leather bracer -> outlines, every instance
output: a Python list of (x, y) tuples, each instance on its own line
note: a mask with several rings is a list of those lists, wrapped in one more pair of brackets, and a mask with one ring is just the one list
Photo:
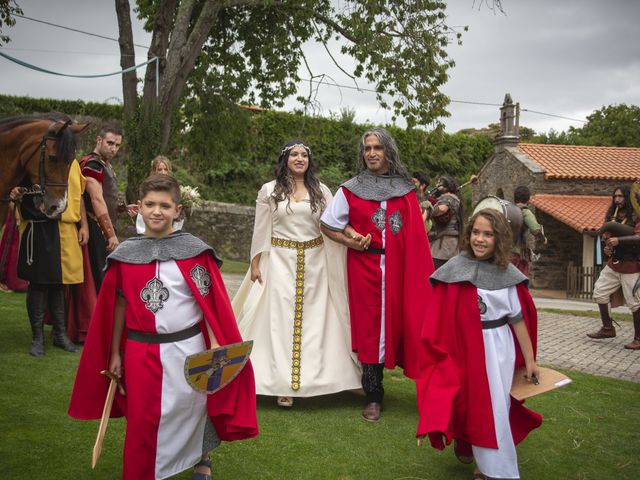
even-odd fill
[(105, 239), (107, 240), (112, 237), (116, 236), (115, 230), (108, 214), (108, 212), (97, 217), (97, 221)]

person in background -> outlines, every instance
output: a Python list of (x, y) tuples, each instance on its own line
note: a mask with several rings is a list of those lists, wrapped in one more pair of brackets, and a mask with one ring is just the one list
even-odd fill
[(19, 232), (20, 220), (17, 207), (14, 202), (9, 202), (7, 219), (4, 227), (2, 231), (2, 237), (0, 241), (0, 291), (7, 292), (23, 292), (27, 291), (28, 283), (17, 276), (17, 269), (19, 250)]
[[(171, 161), (166, 157), (158, 154), (152, 161), (150, 174), (164, 174), (173, 176)], [(136, 216), (136, 232), (139, 234), (144, 234), (145, 228), (144, 220), (140, 214), (138, 206), (135, 204), (127, 206), (127, 211), (130, 216)], [(182, 211), (178, 219), (175, 221), (173, 226), (174, 230), (181, 230), (183, 226), (185, 217), (184, 215), (184, 211)]]
[(428, 175), (420, 172), (413, 172), (412, 180), (416, 188), (416, 192), (421, 210), (427, 234), (431, 229), (432, 225), (431, 215), (433, 210), (432, 198), (427, 198), (427, 189), (430, 182), (430, 179)]
[(593, 297), (599, 308), (602, 323), (602, 327), (595, 332), (587, 333), (588, 338), (601, 339), (612, 338), (616, 336), (616, 331), (609, 310), (612, 294), (621, 289), (626, 304), (632, 312), (634, 327), (634, 339), (623, 347), (632, 350), (640, 350), (640, 289), (638, 285), (640, 281), (640, 219), (636, 216), (630, 201), (630, 188), (626, 186), (620, 186), (615, 188), (612, 194), (612, 202), (605, 215), (605, 222), (600, 231), (605, 244), (604, 252), (609, 258), (605, 266), (600, 273), (594, 286)]
[[(81, 173), (78, 161), (72, 160), (69, 170), (67, 193), (67, 208), (57, 220), (46, 217), (34, 203), (34, 195), (23, 195), (23, 188), (15, 187), (11, 192), (12, 201), (19, 202), (21, 215), (20, 236), (20, 247), (18, 265), (18, 276), (29, 282), (27, 293), (27, 310), (32, 331), (31, 355), (37, 357), (44, 356), (44, 324), (47, 311), (54, 331), (53, 345), (69, 352), (76, 352), (80, 349), (73, 343), (67, 334), (70, 305), (65, 305), (65, 286), (72, 288), (86, 281), (83, 266), (83, 247), (87, 243), (89, 236), (85, 207), (82, 195), (86, 184), (86, 179)], [(88, 329), (89, 318), (84, 318), (77, 325), (78, 317), (71, 315), (73, 325), (69, 326), (72, 333)], [(30, 187), (26, 182), (22, 187)], [(78, 341), (84, 338), (73, 338)]]
[(528, 239), (529, 235), (533, 235), (536, 241), (546, 244), (547, 240), (544, 234), (542, 226), (539, 224), (535, 216), (528, 206), (531, 195), (529, 188), (525, 186), (519, 186), (514, 189), (514, 202), (521, 210), (523, 219), (523, 223), (518, 238), (515, 238), (511, 256), (511, 261), (525, 276), (529, 277), (529, 265), (532, 260), (532, 254), (528, 244)]
[(88, 247), (90, 264), (95, 287), (98, 293), (104, 274), (107, 254), (113, 251), (119, 243), (114, 225), (115, 225), (119, 208), (117, 181), (111, 162), (119, 150), (122, 143), (122, 131), (120, 127), (114, 124), (105, 124), (100, 129), (97, 136), (95, 149), (89, 154), (83, 157), (80, 163), (82, 174), (88, 179), (84, 196), (87, 212), (90, 236)]
[(232, 303), (243, 339), (255, 341), (252, 352), (258, 394), (276, 396), (278, 406), (291, 408), (295, 397), (307, 397), (360, 388), (360, 370), (356, 357), (352, 353), (345, 276), (346, 249), (330, 241), (326, 242), (320, 231), (319, 218), (332, 198), (328, 188), (319, 181), (316, 175), (316, 164), (310, 148), (301, 140), (293, 140), (285, 144), (279, 155), (275, 170), (275, 179), (263, 185), (257, 195), (255, 223), (251, 251), (251, 266)]
[(527, 288), (528, 279), (509, 262), (512, 232), (504, 215), (496, 210), (483, 209), (473, 215), (464, 232), (462, 252), (436, 271), (431, 277), (434, 288), (422, 334), (425, 357), (421, 378), (416, 382), (420, 418), (416, 435), (421, 439), (428, 435), (432, 447), (441, 450), (453, 440), (455, 456), (463, 463), (477, 462), (473, 479), (520, 479), (515, 446), (542, 423), (541, 416), (510, 397), (510, 393), (515, 367), (525, 366), (527, 380), (535, 382), (540, 375), (535, 359), (537, 335), (537, 315), (535, 306)]
[(463, 206), (458, 184), (452, 177), (444, 175), (439, 180), (435, 194), (436, 199), (431, 216), (433, 226), (429, 234), (429, 240), (435, 268), (438, 269), (459, 252), (459, 246), (463, 225)]

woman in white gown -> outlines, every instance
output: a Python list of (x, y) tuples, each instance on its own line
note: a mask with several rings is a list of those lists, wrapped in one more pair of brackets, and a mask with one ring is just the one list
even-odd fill
[(276, 168), (276, 179), (263, 185), (257, 196), (255, 224), (251, 249), (251, 266), (232, 303), (243, 339), (254, 341), (251, 357), (255, 373), (257, 394), (278, 396), (278, 405), (285, 407), (293, 406), (293, 397), (308, 397), (361, 388), (361, 374), (356, 356), (352, 353), (346, 287), (345, 249), (335, 242), (325, 241), (319, 229), (319, 218), (332, 197), (329, 189), (318, 181), (310, 149), (300, 141), (291, 141), (281, 151)]

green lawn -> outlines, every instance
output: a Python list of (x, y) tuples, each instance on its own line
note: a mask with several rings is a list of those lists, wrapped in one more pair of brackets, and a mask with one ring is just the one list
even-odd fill
[[(278, 409), (273, 398), (259, 398), (258, 408), (261, 436), (252, 440), (225, 444), (213, 454), (215, 479), (363, 479), (411, 479), (470, 480), (472, 468), (457, 462), (451, 450), (439, 452), (425, 446), (418, 448), (414, 436), (416, 421), (414, 385), (395, 370), (386, 374), (386, 400), (382, 420), (377, 424), (366, 423), (358, 417), (364, 398), (354, 392), (297, 401), (292, 410)], [(37, 360), (27, 354), (30, 336), (23, 294), (0, 294), (0, 321), (3, 326), (0, 344), (0, 479), (120, 479), (124, 421), (119, 419), (110, 422), (101, 458), (96, 470), (91, 472), (89, 461), (99, 422), (71, 420), (65, 412), (79, 356), (53, 348), (47, 335), (46, 357)], [(638, 453), (640, 424), (640, 385), (573, 372), (566, 372), (574, 379), (573, 385), (530, 400), (529, 405), (543, 414), (545, 423), (518, 448), (522, 478), (540, 480), (637, 479), (640, 469)], [(190, 479), (189, 472), (175, 478)]]

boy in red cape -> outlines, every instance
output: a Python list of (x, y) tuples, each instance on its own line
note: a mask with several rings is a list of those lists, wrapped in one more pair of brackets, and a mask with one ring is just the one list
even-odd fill
[(116, 393), (111, 416), (126, 416), (127, 425), (124, 449), (123, 478), (139, 480), (168, 478), (195, 465), (194, 480), (211, 480), (211, 463), (207, 455), (223, 440), (230, 441), (253, 437), (258, 434), (253, 373), (249, 362), (236, 378), (216, 393), (209, 395), (194, 390), (184, 378), (185, 357), (213, 347), (242, 341), (218, 268), (218, 261), (211, 247), (190, 234), (173, 230), (172, 223), (181, 211), (179, 186), (174, 178), (166, 175), (152, 175), (141, 184), (139, 205), (146, 227), (145, 235), (127, 239), (109, 256), (107, 269), (81, 358), (69, 408), (70, 416), (80, 419), (100, 419), (110, 381), (99, 373), (106, 368), (122, 380), (126, 394)]
[(515, 367), (525, 365), (528, 380), (540, 375), (535, 362), (537, 319), (535, 307), (526, 287), (527, 278), (509, 262), (511, 243), (511, 230), (503, 214), (485, 208), (471, 218), (465, 232), (463, 252), (449, 261), (431, 276), (435, 294), (422, 333), (423, 346), (427, 359), (421, 378), (417, 382), (418, 406), (420, 417), (417, 434), (420, 438), (428, 435), (432, 446), (441, 450), (454, 439), (455, 454), (462, 463), (470, 463), (475, 459), (478, 468), (473, 476), (477, 479), (496, 478), (519, 479), (519, 473), (515, 445), (524, 439), (530, 431), (541, 424), (542, 418), (509, 395)]

